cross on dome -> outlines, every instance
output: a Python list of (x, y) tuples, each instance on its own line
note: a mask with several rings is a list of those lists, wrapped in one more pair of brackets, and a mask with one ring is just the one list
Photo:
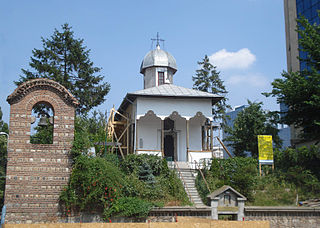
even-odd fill
[(157, 41), (156, 47), (159, 49), (160, 47), (160, 42), (158, 41), (160, 41), (164, 42), (165, 40), (160, 38), (159, 36), (159, 32), (157, 32), (157, 37), (155, 38), (150, 39), (153, 41)]

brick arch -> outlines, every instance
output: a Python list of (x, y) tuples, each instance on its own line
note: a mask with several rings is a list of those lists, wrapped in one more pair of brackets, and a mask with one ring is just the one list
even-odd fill
[[(75, 108), (80, 103), (62, 86), (54, 81), (46, 79), (35, 79), (24, 83), (17, 88), (12, 94), (8, 96), (7, 100), (10, 105), (10, 115), (8, 153), (7, 174), (5, 196), (5, 204), (7, 208), (6, 222), (11, 223), (24, 223), (28, 222), (37, 223), (41, 223), (55, 220), (59, 211), (59, 196), (63, 186), (67, 185), (70, 174), (71, 166), (70, 153), (74, 136), (74, 126)], [(52, 106), (54, 113), (54, 127), (53, 144), (31, 144), (30, 141), (31, 116), (34, 105), (40, 102), (44, 102), (48, 103)]]
[(61, 108), (59, 102), (53, 97), (46, 95), (42, 95), (44, 96), (39, 96), (35, 98), (33, 98), (28, 101), (25, 106), (26, 111), (30, 113), (35, 105), (41, 103), (45, 103), (51, 106), (54, 112), (55, 112), (56, 109), (57, 111), (61, 110)]
[(28, 94), (36, 90), (51, 90), (58, 94), (61, 98), (74, 107), (78, 107), (79, 103), (75, 97), (63, 86), (57, 82), (52, 80), (43, 78), (38, 78), (40, 79), (33, 79), (23, 83), (10, 95), (7, 97), (7, 101), (10, 105), (18, 102), (24, 97)]

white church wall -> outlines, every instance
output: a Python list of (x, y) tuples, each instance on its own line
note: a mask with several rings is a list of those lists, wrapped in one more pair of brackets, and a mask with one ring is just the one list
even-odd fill
[(194, 99), (188, 98), (184, 99), (180, 98), (174, 99), (176, 98), (163, 98), (163, 99), (148, 97), (138, 97), (137, 100), (137, 119), (144, 115), (151, 109), (156, 115), (162, 119), (171, 115), (174, 111), (178, 112), (180, 116), (187, 118), (191, 118), (197, 114), (197, 112), (201, 112), (205, 117), (211, 118), (212, 114), (211, 101), (210, 99)]
[(201, 119), (197, 118), (196, 119), (192, 118), (190, 121), (189, 126), (189, 150), (200, 151), (202, 150), (202, 141), (201, 126), (202, 122)]
[(153, 115), (148, 115), (144, 117), (143, 117), (138, 120), (137, 129), (137, 133), (138, 139), (137, 144), (138, 142), (138, 150), (144, 151), (145, 150), (154, 150), (159, 151), (161, 150), (160, 139), (158, 131), (158, 129), (161, 129), (161, 120)]
[(175, 123), (175, 127), (177, 131), (177, 156), (178, 156), (177, 160), (180, 161), (187, 161), (186, 152), (186, 119), (179, 117), (178, 117), (174, 119)]

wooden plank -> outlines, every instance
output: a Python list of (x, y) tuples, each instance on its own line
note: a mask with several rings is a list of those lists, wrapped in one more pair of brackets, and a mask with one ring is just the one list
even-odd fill
[(140, 149), (137, 151), (144, 151), (157, 152), (163, 152), (160, 150), (152, 150), (148, 149), (150, 150), (146, 149)]
[(127, 156), (129, 153), (129, 138), (130, 124), (129, 120), (125, 121), (127, 122), (127, 126), (128, 126), (126, 137), (127, 151)]
[(124, 121), (113, 121), (113, 124), (116, 125), (116, 124), (121, 125), (125, 125), (128, 123)]
[[(118, 145), (119, 150), (123, 159), (124, 159), (124, 155), (121, 147)], [(115, 132), (114, 131), (114, 135), (117, 142), (119, 141)]]
[(217, 138), (219, 142), (225, 150), (229, 156), (231, 159), (232, 157), (232, 156), (221, 140), (220, 141), (219, 137), (215, 137)]

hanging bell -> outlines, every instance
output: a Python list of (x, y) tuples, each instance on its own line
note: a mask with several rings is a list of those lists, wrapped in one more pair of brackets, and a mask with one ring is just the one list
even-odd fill
[(47, 114), (43, 113), (41, 114), (40, 115), (40, 119), (38, 125), (38, 126), (45, 127), (43, 126), (48, 126), (47, 118), (48, 120)]

